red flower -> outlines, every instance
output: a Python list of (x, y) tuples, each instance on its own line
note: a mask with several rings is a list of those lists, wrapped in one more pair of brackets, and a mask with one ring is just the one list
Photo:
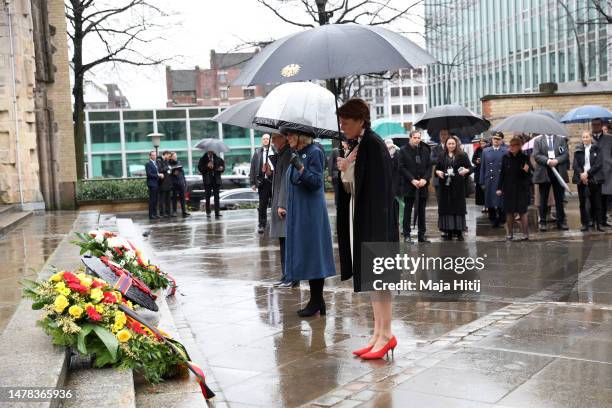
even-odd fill
[(89, 289), (85, 286), (81, 284), (76, 282), (71, 281), (68, 283), (68, 287), (72, 290), (83, 294), (87, 293)]
[(92, 288), (101, 288), (105, 286), (105, 283), (101, 281), (94, 280), (92, 283)]
[(97, 312), (93, 306), (89, 306), (86, 310), (86, 313), (89, 318), (94, 321), (98, 321), (102, 318), (101, 314)]
[(108, 231), (104, 233), (104, 237), (107, 238), (116, 237), (116, 234), (112, 232), (111, 232)]
[(123, 256), (123, 254), (119, 247), (115, 247), (114, 249), (116, 253), (120, 256)]
[(80, 284), (80, 279), (74, 275), (74, 274), (68, 271), (65, 271), (63, 274), (63, 278), (65, 282), (70, 283), (72, 282)]
[(109, 292), (105, 292), (103, 293), (103, 297), (104, 297), (102, 301), (105, 303), (112, 304), (117, 303), (117, 299), (113, 293)]
[(138, 334), (145, 335), (146, 333), (146, 331), (142, 328), (141, 324), (135, 321), (133, 321), (129, 326), (129, 328), (133, 331)]

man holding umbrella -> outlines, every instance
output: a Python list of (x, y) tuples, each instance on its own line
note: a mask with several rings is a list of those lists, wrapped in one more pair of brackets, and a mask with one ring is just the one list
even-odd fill
[(258, 213), (259, 217), (258, 232), (263, 235), (267, 222), (267, 211), (272, 194), (273, 167), (271, 159), (274, 154), (270, 144), (270, 134), (264, 134), (261, 140), (262, 146), (255, 151), (251, 160), (250, 175), (250, 180), (253, 191), (258, 191), (259, 201)]
[(400, 149), (399, 156), (399, 169), (401, 180), (401, 190), (404, 194), (404, 200), (405, 204), (404, 208), (403, 227), (404, 242), (411, 242), (411, 217), (413, 206), (415, 206), (415, 220), (418, 220), (418, 242), (429, 242), (425, 237), (426, 230), (425, 211), (427, 202), (429, 178), (431, 174), (430, 150), (428, 145), (421, 141), (421, 133), (418, 131), (411, 131), (409, 142)]
[(198, 164), (198, 171), (202, 174), (205, 191), (206, 209), (207, 217), (211, 218), (210, 198), (214, 193), (214, 199), (215, 215), (217, 218), (221, 216), (220, 212), (219, 191), (222, 181), (221, 176), (225, 168), (224, 160), (218, 156), (216, 154), (213, 150), (208, 150), (207, 153), (202, 156)]
[[(552, 186), (556, 208), (557, 229), (561, 230), (568, 230), (565, 217), (564, 206), (564, 198), (565, 188), (559, 177), (567, 184), (568, 178), (569, 153), (566, 139), (559, 135), (545, 134), (535, 140), (533, 150), (533, 156), (536, 162), (536, 166), (533, 177), (533, 183), (539, 185), (540, 200), (539, 207), (540, 231), (546, 231), (546, 222), (548, 210), (548, 199), (550, 190)], [(559, 176), (553, 171), (556, 170)]]
[(507, 148), (502, 144), (504, 136), (502, 132), (495, 132), (492, 136), (492, 146), (488, 147), (483, 150), (481, 159), (479, 181), (484, 192), (485, 204), (493, 228), (498, 228), (505, 220), (505, 216), (503, 210), (503, 201), (502, 197), (496, 194), (500, 176), (503, 156), (507, 153)]

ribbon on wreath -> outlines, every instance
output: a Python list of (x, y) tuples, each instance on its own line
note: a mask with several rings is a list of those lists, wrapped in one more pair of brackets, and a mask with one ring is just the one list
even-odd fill
[(128, 271), (123, 268), (119, 265), (111, 261), (107, 257), (103, 256), (98, 258), (115, 273), (115, 275), (119, 277), (119, 280), (128, 274), (130, 281), (130, 286), (134, 286), (143, 292), (150, 296), (155, 300), (156, 296), (151, 291), (148, 286), (138, 279), (131, 276)]
[[(178, 286), (176, 280), (171, 275), (166, 273), (166, 277), (171, 281), (171, 286), (169, 289), (167, 296), (174, 296), (176, 292), (176, 290)], [(126, 240), (131, 248), (134, 252), (137, 252), (137, 248), (130, 240)], [(140, 260), (140, 256), (137, 255), (137, 260), (141, 266), (145, 266), (141, 259)]]
[(114, 286), (114, 289), (119, 291), (120, 292), (124, 295), (125, 295), (132, 285), (133, 281), (133, 279), (131, 275), (127, 270), (126, 273), (122, 274), (121, 275), (117, 281)]
[(176, 353), (182, 358), (187, 367), (195, 376), (205, 400), (209, 400), (215, 396), (214, 392), (206, 385), (205, 375), (202, 370), (197, 364), (193, 363), (181, 343), (174, 339), (168, 334), (164, 332), (160, 329), (148, 323), (135, 312), (125, 305), (119, 304), (118, 307), (130, 318), (141, 324), (159, 339), (165, 343)]

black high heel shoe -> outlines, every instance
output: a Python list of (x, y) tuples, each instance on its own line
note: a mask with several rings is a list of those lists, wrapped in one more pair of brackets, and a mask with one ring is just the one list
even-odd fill
[(326, 306), (324, 301), (323, 301), (318, 304), (311, 303), (309, 302), (307, 306), (303, 309), (297, 311), (297, 314), (301, 317), (310, 317), (315, 315), (318, 313), (321, 315), (326, 315)]

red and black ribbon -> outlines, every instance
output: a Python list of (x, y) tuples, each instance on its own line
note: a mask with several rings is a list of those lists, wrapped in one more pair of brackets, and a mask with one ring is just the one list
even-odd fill
[[(103, 256), (99, 259), (114, 272), (120, 279), (124, 276), (129, 274), (129, 272), (108, 259), (107, 257)], [(156, 299), (156, 295), (154, 295), (148, 287), (148, 286), (138, 279), (134, 277), (131, 277), (131, 285), (132, 285), (153, 298)]]

